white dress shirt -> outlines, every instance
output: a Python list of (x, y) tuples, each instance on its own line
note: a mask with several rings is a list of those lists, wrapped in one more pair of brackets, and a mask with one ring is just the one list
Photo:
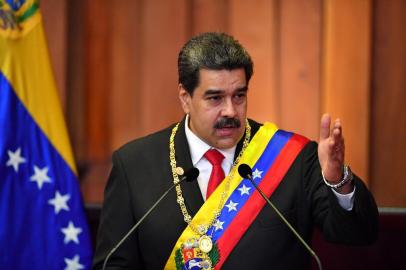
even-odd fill
[[(211, 173), (212, 167), (211, 163), (203, 156), (209, 149), (213, 148), (205, 142), (192, 132), (188, 126), (189, 118), (187, 114), (185, 122), (185, 131), (188, 144), (190, 151), (193, 166), (199, 169), (200, 173), (197, 179), (199, 186), (201, 192), (204, 200), (206, 200), (206, 196), (209, 178)], [(226, 149), (215, 149), (223, 154), (224, 158), (222, 165), (225, 175), (228, 175), (233, 165), (236, 146)], [(334, 193), (338, 200), (339, 205), (344, 209), (349, 211), (352, 210), (353, 206), (355, 187), (354, 191), (348, 194), (341, 194), (332, 189)]]
[[(207, 188), (212, 168), (212, 164), (203, 156), (209, 149), (213, 148), (202, 140), (196, 135), (192, 132), (188, 126), (188, 117), (186, 117), (185, 131), (190, 151), (193, 166), (199, 169), (199, 175), (197, 179), (204, 201), (206, 198)], [(216, 149), (225, 157), (222, 163), (222, 169), (227, 176), (233, 166), (234, 157), (236, 146), (228, 149)]]

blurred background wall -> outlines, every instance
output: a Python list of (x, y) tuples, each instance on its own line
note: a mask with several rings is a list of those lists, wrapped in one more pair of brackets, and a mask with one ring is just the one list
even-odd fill
[(143, 0), (42, 0), (41, 5), (51, 55), (62, 102), (80, 174), (82, 192), (87, 203), (100, 203), (103, 199), (103, 191), (111, 165), (110, 160), (112, 151), (127, 141), (147, 134), (180, 120), (182, 115), (177, 97), (177, 55), (182, 45), (193, 35), (207, 31), (224, 31), (233, 35), (249, 50), (254, 62), (254, 75), (250, 83), (248, 117), (261, 121), (273, 121), (282, 129), (293, 130), (317, 141), (320, 116), (324, 111), (342, 119), (346, 143), (346, 161), (368, 184), (381, 207), (406, 207), (406, 111), (405, 107), (406, 97), (406, 1), (402, 0)]

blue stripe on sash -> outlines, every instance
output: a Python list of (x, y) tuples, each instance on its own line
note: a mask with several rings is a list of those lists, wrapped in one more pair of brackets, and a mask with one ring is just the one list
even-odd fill
[[(215, 224), (208, 230), (207, 234), (212, 236), (213, 241), (217, 241), (221, 237), (223, 233), (231, 223), (235, 217), (251, 196), (255, 188), (249, 180), (243, 179), (240, 184), (233, 192), (228, 199), (223, 208), (217, 222), (217, 230)], [(264, 151), (256, 163), (253, 167), (253, 173), (257, 170), (262, 171), (262, 177), (253, 179), (257, 185), (261, 184), (262, 178), (271, 167), (281, 150), (294, 133), (278, 130), (268, 143)], [(237, 203), (236, 210), (229, 210), (227, 205), (231, 206), (232, 203)], [(248, 190), (249, 194), (243, 194), (242, 190), (244, 186)]]

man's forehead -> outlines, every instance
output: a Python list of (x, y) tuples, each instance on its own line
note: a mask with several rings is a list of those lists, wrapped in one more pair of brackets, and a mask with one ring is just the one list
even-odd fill
[(239, 68), (241, 69), (234, 69), (230, 70), (226, 69), (217, 70), (209, 69), (201, 69), (199, 75), (199, 84), (203, 84), (210, 83), (216, 84), (227, 83), (246, 84), (246, 78), (245, 73), (243, 68)]

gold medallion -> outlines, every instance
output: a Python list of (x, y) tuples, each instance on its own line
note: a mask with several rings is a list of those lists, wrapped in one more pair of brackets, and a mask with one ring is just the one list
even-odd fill
[(211, 251), (213, 246), (213, 245), (212, 241), (210, 237), (206, 235), (204, 235), (200, 237), (199, 242), (199, 248), (202, 252), (207, 253)]

